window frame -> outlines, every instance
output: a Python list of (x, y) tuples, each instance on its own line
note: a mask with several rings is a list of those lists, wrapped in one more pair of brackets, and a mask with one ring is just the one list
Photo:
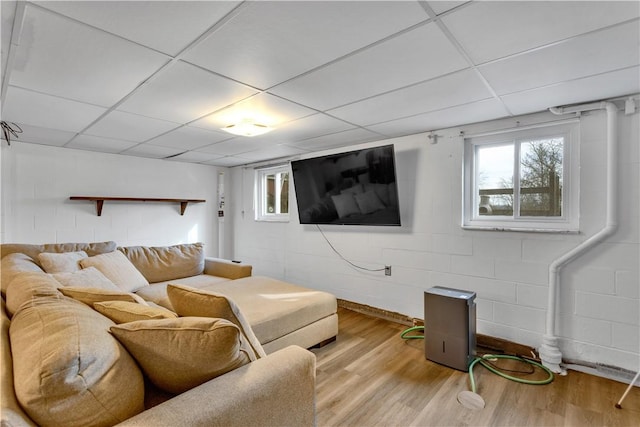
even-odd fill
[[(286, 206), (290, 206), (291, 186), (291, 176), (290, 163), (255, 168), (255, 221), (276, 222), (289, 222), (290, 218), (290, 212), (284, 213), (279, 212), (271, 213), (267, 212), (267, 177), (271, 175), (279, 176), (284, 173), (288, 175), (289, 187), (287, 198), (288, 202)], [(276, 200), (278, 201), (276, 210), (280, 209), (280, 186), (276, 185)]]
[[(566, 120), (483, 133), (464, 137), (463, 178), (462, 228), (474, 230), (516, 231), (559, 233), (579, 233), (579, 119)], [(477, 182), (477, 147), (508, 145), (514, 145), (514, 200), (519, 199), (520, 167), (520, 145), (524, 142), (550, 138), (556, 136), (563, 136), (562, 199), (562, 215), (557, 217), (545, 216), (520, 216), (516, 209), (519, 205), (519, 201), (514, 204), (513, 216), (487, 216), (479, 214), (480, 200)]]

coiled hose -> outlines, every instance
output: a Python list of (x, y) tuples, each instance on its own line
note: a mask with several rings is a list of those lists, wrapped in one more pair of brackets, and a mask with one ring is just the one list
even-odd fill
[[(473, 370), (474, 366), (479, 363), (490, 371), (506, 379), (520, 383), (532, 385), (543, 385), (551, 383), (554, 378), (553, 372), (543, 365), (532, 360), (510, 355), (494, 355), (489, 354), (475, 358), (469, 365), (468, 369), (472, 393), (476, 393), (476, 385)], [(499, 370), (488, 361), (492, 359), (510, 359), (525, 362), (544, 370), (548, 375), (547, 379), (539, 380), (529, 380), (509, 375)], [(406, 339), (424, 339), (424, 335), (410, 334), (416, 331), (424, 331), (424, 326), (415, 326), (407, 329), (401, 333), (401, 338)]]

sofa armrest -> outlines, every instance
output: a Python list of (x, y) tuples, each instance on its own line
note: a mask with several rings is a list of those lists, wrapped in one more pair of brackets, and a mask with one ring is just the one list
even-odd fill
[(205, 260), (204, 274), (222, 277), (230, 279), (237, 279), (251, 276), (252, 272), (252, 266), (248, 264), (238, 263), (223, 259), (206, 257)]
[(227, 427), (240, 426), (315, 426), (315, 355), (307, 350), (297, 346), (290, 346), (207, 382), (143, 412), (125, 421), (117, 426), (191, 426), (223, 426)]

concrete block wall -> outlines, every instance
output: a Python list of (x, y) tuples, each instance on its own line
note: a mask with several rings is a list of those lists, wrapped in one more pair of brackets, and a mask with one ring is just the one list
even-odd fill
[[(207, 255), (218, 256), (218, 225), (216, 205), (218, 170), (210, 166), (68, 149), (44, 145), (28, 144), (14, 141), (9, 148), (3, 141), (1, 154), (2, 158), (2, 242), (42, 243), (57, 242), (81, 242), (115, 240), (119, 245), (164, 245), (203, 241)], [(104, 202), (102, 215), (98, 218), (94, 201), (69, 201), (69, 196), (95, 196), (206, 199), (205, 203), (189, 204), (183, 217), (178, 203), (133, 202)]]
[[(232, 169), (233, 193), (238, 195), (231, 205), (234, 227), (234, 256), (254, 265), (254, 274), (264, 274), (330, 292), (343, 299), (423, 318), (423, 292), (436, 284), (478, 292), (478, 332), (538, 347), (545, 332), (548, 291), (548, 269), (551, 262), (602, 228), (604, 224), (606, 115), (602, 111), (582, 115), (580, 129), (581, 186), (580, 221), (581, 233), (576, 235), (461, 230), (463, 133), (470, 134), (517, 126), (516, 118), (439, 131), (439, 142), (433, 145), (424, 133), (365, 145), (370, 146), (391, 143), (395, 146), (403, 227), (321, 226), (322, 231), (346, 259), (364, 267), (376, 269), (392, 264), (392, 276), (352, 268), (334, 253), (315, 226), (299, 224), (294, 195), (290, 200), (291, 217), (288, 223), (254, 222), (253, 203), (254, 170), (246, 167)], [(556, 332), (563, 355), (567, 359), (604, 364), (637, 371), (640, 353), (639, 246), (640, 210), (638, 114), (626, 116), (621, 113), (619, 120), (619, 227), (615, 235), (572, 262), (562, 270)], [(559, 119), (546, 113), (517, 118), (520, 125)]]

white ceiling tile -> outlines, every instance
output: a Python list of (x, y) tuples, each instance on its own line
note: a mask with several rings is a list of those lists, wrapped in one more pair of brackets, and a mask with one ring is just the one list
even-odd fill
[(436, 1), (427, 1), (428, 5), (432, 8), (435, 13), (439, 15), (458, 6), (462, 4), (467, 3), (467, 1), (450, 1), (438, 0)]
[(601, 99), (627, 95), (640, 92), (640, 66), (580, 79), (507, 95), (501, 97), (506, 106), (515, 114), (523, 114), (545, 110), (551, 107), (591, 101)]
[(501, 102), (495, 98), (485, 100), (432, 112), (421, 114), (414, 116), (375, 125), (368, 127), (373, 131), (388, 135), (397, 136), (407, 135), (442, 129), (464, 124), (475, 123), (505, 117), (509, 115)]
[(304, 153), (306, 153), (309, 151), (298, 147), (283, 145), (277, 145), (269, 148), (243, 153), (242, 157), (251, 161), (267, 160), (287, 157), (294, 156)]
[(640, 3), (635, 1), (480, 1), (460, 9), (442, 18), (443, 23), (447, 26), (476, 64), (499, 58), (631, 19), (640, 16)]
[(119, 106), (118, 110), (134, 113), (165, 120), (169, 120), (185, 123), (197, 119), (241, 100), (256, 93), (256, 91), (245, 86), (185, 63), (179, 61), (165, 69)]
[(180, 125), (170, 122), (118, 111), (112, 111), (84, 132), (89, 135), (98, 136), (109, 138), (121, 139), (136, 142), (143, 142), (175, 128)]
[[(578, 37), (563, 42), (487, 64), (479, 67), (480, 72), (484, 75), (498, 94), (506, 94), (614, 70), (640, 64), (640, 21), (636, 21)], [(536, 73), (530, 73), (533, 68)]]
[(194, 151), (188, 151), (188, 152), (181, 154), (166, 159), (166, 160), (186, 162), (193, 163), (203, 163), (208, 162), (217, 158), (221, 157), (221, 156), (213, 154), (206, 153)]
[(417, 2), (302, 1), (298, 2), (266, 1), (262, 2), (247, 2), (240, 13), (193, 50), (185, 55), (185, 60), (262, 89), (268, 88), (274, 85), (426, 19), (427, 15)]
[[(18, 138), (11, 136), (11, 143), (20, 143), (24, 142), (55, 146), (62, 146), (72, 139), (77, 134), (74, 132), (70, 132), (32, 126), (19, 123), (17, 124), (22, 129), (22, 133), (18, 133)], [(2, 138), (4, 141), (4, 134)]]
[(230, 11), (240, 2), (232, 1), (89, 1), (41, 1), (36, 3), (42, 6), (109, 32), (173, 56), (189, 44)]
[(309, 139), (292, 144), (285, 144), (311, 151), (316, 151), (372, 141), (381, 140), (385, 138), (379, 134), (360, 128), (346, 131)]
[(225, 156), (242, 154), (250, 151), (254, 151), (266, 147), (274, 146), (275, 144), (266, 143), (257, 137), (239, 137), (209, 145), (210, 146), (203, 147), (197, 150), (199, 152), (216, 154), (220, 156)]
[(436, 24), (430, 23), (398, 36), (308, 74), (287, 82), (269, 90), (273, 93), (313, 107), (319, 110), (325, 110), (415, 83), (423, 81), (467, 67), (467, 62), (449, 40), (441, 31)]
[(11, 41), (11, 36), (13, 29), (14, 20), (17, 2), (15, 1), (0, 1), (0, 27), (1, 49), (2, 78), (3, 80), (7, 77), (4, 73), (8, 58), (9, 49)]
[(260, 136), (260, 140), (270, 144), (291, 143), (314, 137), (343, 131), (352, 129), (357, 127), (353, 125), (321, 113), (318, 113), (311, 116), (305, 117), (288, 123), (267, 134)]
[(9, 86), (7, 91), (2, 114), (4, 120), (45, 128), (74, 132), (81, 131), (106, 111), (105, 108), (26, 90)]
[(362, 125), (369, 125), (422, 113), (489, 98), (491, 94), (474, 71), (466, 70), (453, 74), (365, 100), (329, 111), (330, 114), (350, 122)]
[(164, 158), (182, 153), (185, 151), (177, 148), (164, 147), (160, 146), (152, 145), (146, 143), (144, 144), (140, 144), (133, 147), (122, 152), (121, 154), (130, 155), (141, 157), (154, 158)]
[(75, 139), (66, 145), (67, 148), (73, 148), (110, 153), (117, 153), (137, 145), (134, 142), (88, 135), (78, 135)]
[(12, 85), (80, 101), (108, 107), (122, 98), (167, 61), (165, 56), (140, 46), (70, 20), (34, 6), (27, 6), (19, 44), (15, 49), (15, 66), (11, 72), (10, 81)]
[(195, 149), (231, 138), (232, 136), (227, 133), (210, 131), (203, 129), (185, 126), (167, 133), (148, 141), (148, 144), (176, 148), (184, 150), (191, 150)]
[(253, 120), (257, 123), (272, 127), (277, 127), (284, 123), (316, 113), (315, 111), (281, 98), (265, 93), (261, 93), (249, 98), (194, 122), (189, 125), (207, 129), (218, 130), (229, 125), (238, 123), (245, 119)]
[(224, 156), (226, 157), (221, 157), (210, 160), (202, 163), (215, 166), (226, 167), (230, 167), (237, 166), (249, 163), (249, 160), (243, 158), (231, 156)]

